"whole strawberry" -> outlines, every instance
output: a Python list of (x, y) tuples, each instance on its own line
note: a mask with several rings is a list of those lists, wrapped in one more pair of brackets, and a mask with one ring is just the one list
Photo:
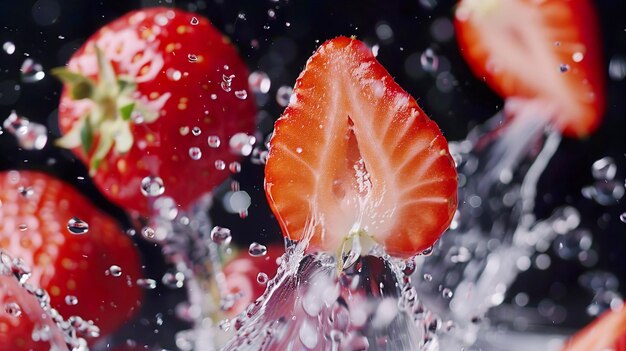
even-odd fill
[(88, 165), (95, 183), (106, 196), (126, 209), (149, 215), (153, 198), (162, 194), (172, 197), (181, 207), (186, 207), (228, 177), (228, 164), (235, 161), (241, 156), (229, 149), (229, 138), (238, 133), (250, 133), (254, 126), (255, 104), (247, 92), (247, 69), (228, 39), (215, 29), (207, 19), (194, 14), (168, 8), (152, 8), (129, 13), (100, 29), (72, 56), (67, 66), (54, 72), (65, 84), (59, 108), (59, 125), (64, 136), (56, 144), (70, 149)]
[[(56, 309), (64, 316), (78, 315), (85, 320), (91, 320), (100, 328), (102, 336), (112, 333), (137, 312), (142, 298), (142, 289), (135, 283), (142, 275), (141, 263), (138, 252), (130, 239), (120, 228), (113, 218), (100, 211), (86, 198), (69, 185), (42, 173), (31, 171), (0, 171), (0, 248), (16, 259), (21, 259), (19, 265), (24, 267), (26, 273), (31, 275), (29, 282), (48, 292), (51, 306)], [(0, 336), (4, 331), (16, 337), (10, 329), (5, 330), (0, 319)], [(0, 296), (7, 293), (5, 284), (0, 284)]]

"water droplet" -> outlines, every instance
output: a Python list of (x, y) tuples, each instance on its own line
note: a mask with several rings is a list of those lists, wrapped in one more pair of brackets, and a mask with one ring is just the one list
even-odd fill
[(229, 319), (224, 319), (219, 322), (218, 326), (221, 330), (226, 332), (227, 331), (230, 329), (231, 325), (231, 323)]
[(314, 326), (309, 323), (308, 320), (304, 320), (302, 324), (299, 329), (299, 338), (302, 343), (306, 348), (310, 349), (314, 349), (318, 342), (318, 335), (317, 331)]
[(29, 227), (25, 224), (19, 224), (18, 227), (19, 230), (22, 231), (26, 231), (28, 228)]
[(230, 138), (229, 143), (230, 148), (232, 153), (243, 156), (249, 156), (253, 150), (253, 146), (256, 142), (256, 138), (254, 136), (250, 136), (245, 133), (236, 133)]
[(199, 160), (202, 156), (202, 151), (197, 147), (191, 147), (188, 152), (190, 157), (194, 160)]
[(257, 276), (257, 282), (262, 285), (264, 285), (268, 282), (269, 278), (267, 274), (262, 272), (259, 272)]
[(626, 212), (622, 213), (620, 216), (620, 220), (625, 223), (626, 223)]
[(24, 83), (32, 83), (37, 82), (41, 80), (45, 77), (45, 73), (43, 71), (43, 67), (32, 59), (28, 57), (22, 64), (20, 70), (21, 74), (21, 78)]
[(420, 59), (420, 63), (422, 67), (423, 70), (427, 72), (433, 72), (437, 71), (439, 64), (439, 59), (438, 57), (431, 48), (428, 48), (421, 54)]
[(202, 130), (198, 127), (197, 126), (192, 128), (192, 135), (197, 136), (199, 136), (201, 134)]
[(231, 173), (240, 173), (241, 171), (241, 165), (239, 162), (235, 161), (234, 161), (229, 164), (229, 169)]
[(111, 265), (108, 270), (111, 275), (115, 277), (120, 277), (122, 274), (122, 268), (116, 265)]
[(216, 169), (219, 170), (224, 170), (226, 167), (226, 165), (224, 161), (222, 160), (216, 160), (214, 164)]
[(88, 223), (76, 217), (73, 217), (68, 221), (67, 226), (68, 231), (72, 234), (76, 235), (80, 235), (88, 233), (89, 227)]
[(188, 61), (192, 63), (194, 63), (198, 61), (198, 59), (197, 55), (193, 54), (188, 54)]
[(153, 228), (146, 226), (147, 227), (143, 227), (141, 231), (142, 235), (143, 236), (148, 239), (153, 239), (155, 236), (155, 231)]
[(147, 197), (154, 197), (162, 195), (164, 193), (165, 189), (163, 181), (160, 177), (154, 176), (147, 176), (142, 179), (140, 189), (142, 194)]
[(221, 142), (220, 137), (215, 135), (212, 135), (207, 138), (208, 146), (211, 148), (217, 148), (220, 146)]
[(432, 281), (433, 278), (431, 274), (426, 273), (423, 275), (423, 279), (428, 282)]
[(10, 302), (5, 305), (5, 312), (11, 316), (14, 317), (19, 317), (22, 313), (21, 307), (16, 303), (14, 302)]
[(626, 57), (621, 56), (617, 55), (610, 60), (608, 69), (609, 77), (615, 81), (620, 81), (626, 78)]
[(553, 243), (554, 250), (556, 251), (557, 255), (563, 259), (576, 259), (581, 252), (589, 250), (591, 248), (593, 241), (591, 233), (587, 230), (583, 229), (576, 229), (557, 236)]
[(452, 290), (448, 288), (444, 288), (442, 291), (442, 295), (444, 299), (451, 299), (453, 296), (453, 292)]
[(617, 171), (617, 167), (613, 158), (609, 157), (604, 157), (594, 162), (591, 169), (593, 177), (597, 180), (613, 180), (615, 176)]
[(22, 148), (29, 150), (40, 150), (44, 148), (48, 139), (48, 133), (47, 129), (44, 125), (30, 121), (26, 118), (20, 116), (14, 111), (12, 111), (3, 124), (4, 128), (16, 137), (19, 144)]
[(562, 64), (559, 66), (559, 70), (561, 73), (565, 73), (565, 72), (569, 71), (570, 67), (568, 64)]
[(293, 88), (290, 86), (281, 86), (277, 91), (276, 96), (276, 100), (279, 105), (283, 107), (286, 107), (289, 103), (293, 93)]
[(263, 245), (256, 242), (252, 242), (254, 243), (250, 244), (248, 252), (249, 252), (250, 256), (257, 257), (264, 256), (267, 254), (267, 250), (266, 246)]
[(582, 61), (584, 57), (584, 54), (581, 52), (576, 52), (572, 54), (572, 60), (577, 63)]
[(615, 205), (624, 195), (625, 191), (624, 185), (623, 185), (616, 181), (612, 180), (600, 180), (595, 182), (593, 186), (589, 186), (585, 187), (581, 190), (582, 195), (588, 199), (592, 199), (599, 204), (605, 206)]
[(428, 256), (432, 255), (433, 251), (433, 247), (432, 246), (427, 248), (420, 254), (424, 256)]
[(220, 245), (227, 245), (231, 242), (232, 238), (232, 237), (230, 229), (222, 227), (216, 226), (212, 228), (210, 235), (211, 240), (216, 243)]
[(184, 285), (185, 277), (183, 273), (181, 272), (174, 271), (170, 271), (165, 273), (162, 278), (162, 283), (166, 286), (170, 288), (175, 289), (182, 288)]
[(170, 80), (175, 81), (179, 81), (182, 77), (182, 73), (176, 69), (170, 68), (166, 70), (166, 75)]
[(231, 89), (232, 83), (232, 79), (236, 76), (234, 75), (229, 75), (231, 76), (223, 75), (222, 78), (221, 87), (224, 91), (229, 92), (230, 92), (232, 88)]
[(136, 284), (140, 287), (144, 289), (151, 290), (156, 288), (156, 281), (152, 279), (137, 279)]
[(271, 81), (269, 77), (265, 72), (261, 71), (254, 71), (249, 75), (248, 79), (248, 83), (251, 91), (258, 94), (258, 93), (265, 94), (269, 92), (271, 85)]
[(66, 295), (65, 298), (65, 303), (70, 306), (73, 306), (78, 304), (78, 299), (76, 296), (70, 295)]
[(31, 197), (33, 194), (34, 196), (34, 189), (31, 187), (27, 187), (21, 186), (18, 189), (18, 193), (19, 191), (20, 195), (26, 198)]
[(12, 55), (15, 51), (16, 48), (13, 42), (8, 41), (4, 43), (2, 47), (5, 52), (9, 55)]
[(198, 25), (199, 23), (199, 22), (198, 18), (194, 17), (192, 17), (190, 21), (190, 24), (196, 26), (194, 25)]
[(235, 91), (235, 95), (238, 99), (245, 100), (247, 97), (247, 92), (244, 90), (237, 90), (239, 91)]

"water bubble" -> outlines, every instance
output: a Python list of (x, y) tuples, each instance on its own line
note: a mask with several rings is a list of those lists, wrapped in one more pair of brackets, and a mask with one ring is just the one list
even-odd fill
[(65, 303), (70, 306), (73, 306), (78, 304), (78, 299), (76, 296), (70, 295), (66, 295), (65, 298)]
[(243, 156), (249, 156), (253, 150), (253, 146), (256, 142), (256, 138), (254, 136), (250, 136), (245, 133), (240, 132), (235, 134), (230, 138), (229, 143), (230, 148), (232, 153)]
[(199, 22), (198, 18), (194, 17), (192, 17), (190, 21), (190, 24), (196, 26), (194, 25), (198, 25), (199, 23)]
[(232, 84), (232, 80), (235, 76), (236, 75), (232, 75), (226, 76), (228, 75), (223, 75), (222, 77), (221, 88), (226, 92), (230, 92), (232, 88), (231, 89)]
[(568, 64), (562, 64), (559, 66), (559, 70), (561, 73), (565, 73), (565, 72), (569, 71), (570, 67)]
[(217, 148), (220, 146), (221, 142), (220, 137), (215, 135), (212, 135), (207, 138), (208, 146), (211, 148)]
[(108, 270), (108, 271), (111, 275), (115, 277), (120, 277), (122, 274), (122, 268), (116, 265), (111, 265)]
[(442, 294), (443, 298), (447, 299), (451, 299), (453, 296), (453, 292), (452, 290), (448, 288), (444, 288), (442, 291)]
[(432, 281), (433, 278), (431, 274), (426, 273), (423, 275), (423, 279), (428, 282)]
[(161, 197), (156, 200), (153, 205), (153, 208), (158, 216), (168, 221), (174, 220), (178, 214), (178, 210), (176, 202), (170, 197)]
[(194, 160), (199, 160), (202, 156), (202, 151), (197, 147), (190, 147), (188, 151), (190, 157)]
[(43, 67), (32, 59), (28, 57), (22, 64), (20, 68), (21, 78), (24, 83), (32, 83), (37, 82), (41, 80), (45, 77), (45, 73), (43, 71)]
[(165, 189), (163, 181), (160, 177), (154, 176), (147, 176), (142, 179), (140, 189), (142, 194), (147, 197), (154, 197), (162, 195), (164, 193)]
[(4, 43), (2, 47), (6, 54), (7, 53), (8, 55), (12, 55), (15, 51), (16, 48), (13, 42), (8, 41)]
[(17, 138), (19, 145), (23, 148), (29, 150), (40, 150), (44, 148), (48, 139), (48, 133), (47, 129), (44, 125), (30, 121), (26, 118), (19, 116), (14, 110), (11, 113), (3, 123), (3, 127)]
[(138, 278), (136, 282), (137, 286), (138, 286), (144, 289), (151, 290), (156, 288), (156, 281), (152, 279), (144, 279), (140, 278), (139, 280)]
[(276, 100), (279, 105), (283, 107), (286, 107), (289, 103), (293, 93), (293, 88), (290, 86), (281, 86), (277, 91), (276, 96)]
[(194, 63), (198, 61), (198, 59), (197, 55), (193, 54), (188, 54), (188, 56), (187, 57), (189, 62)]
[(267, 254), (267, 250), (266, 246), (256, 242), (252, 242), (254, 243), (250, 244), (248, 252), (249, 252), (250, 256), (257, 257), (264, 256)]
[(143, 237), (147, 238), (148, 239), (153, 239), (155, 236), (155, 231), (153, 228), (146, 226), (147, 227), (143, 227), (141, 231)]
[(23, 224), (19, 224), (18, 226), (18, 230), (22, 231), (26, 231), (28, 228), (28, 226), (27, 225), (22, 223)]
[(429, 256), (432, 255), (433, 251), (433, 247), (432, 246), (427, 248), (423, 251), (422, 251), (421, 255), (425, 256)]
[(421, 55), (420, 58), (420, 62), (423, 70), (427, 72), (433, 72), (437, 71), (439, 64), (439, 59), (438, 57), (431, 48), (427, 48)]
[(22, 313), (21, 307), (16, 303), (14, 302), (10, 302), (5, 305), (5, 312), (9, 315), (13, 317), (19, 317)]
[(218, 170), (224, 170), (226, 167), (226, 165), (224, 161), (222, 160), (216, 160), (214, 163), (215, 168)]
[(625, 212), (621, 214), (619, 218), (620, 218), (620, 220), (624, 223), (626, 223), (626, 212)]
[(271, 81), (269, 77), (265, 72), (259, 71), (254, 71), (249, 75), (248, 79), (248, 83), (251, 91), (255, 93), (260, 93), (265, 94), (269, 92), (271, 85)]
[(237, 90), (239, 91), (235, 91), (235, 95), (238, 99), (245, 100), (247, 97), (248, 96), (246, 91), (244, 90)]
[(613, 180), (615, 176), (617, 171), (617, 167), (613, 158), (609, 157), (605, 157), (598, 160), (593, 163), (591, 169), (593, 177), (597, 180)]
[(553, 243), (554, 249), (558, 256), (564, 259), (575, 259), (582, 251), (586, 251), (590, 249), (593, 242), (591, 233), (587, 230), (583, 229), (577, 229), (561, 235), (557, 236)]
[(262, 285), (264, 285), (268, 282), (269, 278), (267, 274), (262, 272), (259, 272), (257, 276), (257, 282)]
[(76, 235), (80, 235), (88, 233), (89, 227), (88, 223), (76, 217), (73, 217), (68, 221), (67, 226), (68, 231), (72, 234)]
[(227, 245), (231, 242), (232, 238), (231, 232), (230, 229), (218, 226), (216, 226), (212, 228), (210, 235), (211, 240), (216, 243), (220, 245)]
[(624, 186), (618, 182), (613, 180), (596, 181), (593, 186), (587, 186), (582, 189), (581, 192), (583, 196), (589, 199), (592, 199), (599, 204), (604, 206), (608, 206), (617, 204), (620, 199), (624, 196), (625, 190)]
[(375, 32), (379, 40), (383, 42), (390, 42), (393, 38), (394, 34), (392, 29), (390, 25), (388, 23), (384, 22), (380, 22), (376, 24)]
[(239, 162), (235, 161), (234, 161), (229, 164), (229, 169), (231, 173), (240, 173), (241, 171), (241, 165)]
[(201, 133), (202, 132), (200, 128), (196, 126), (192, 128), (192, 134), (195, 136), (199, 136)]

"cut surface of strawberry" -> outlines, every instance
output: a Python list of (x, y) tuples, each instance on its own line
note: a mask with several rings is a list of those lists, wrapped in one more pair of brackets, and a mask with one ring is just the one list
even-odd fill
[(608, 350), (617, 351), (626, 351), (626, 308), (622, 307), (617, 310), (607, 311), (579, 332), (574, 335), (566, 344), (562, 351), (604, 351)]
[(419, 107), (414, 99), (403, 90), (376, 59), (365, 44), (355, 39), (339, 37), (324, 43), (310, 59), (296, 82), (290, 104), (276, 123), (265, 172), (265, 188), (269, 202), (281, 225), (284, 235), (293, 240), (310, 239), (309, 250), (336, 251), (348, 238), (356, 236), (370, 238), (383, 245), (387, 253), (401, 257), (415, 255), (430, 247), (449, 225), (457, 205), (457, 174), (445, 140), (438, 127)]
[(599, 126), (604, 108), (604, 94), (601, 51), (598, 44), (599, 39), (594, 9), (588, 0), (569, 1), (553, 0), (540, 1), (526, 0), (461, 0), (458, 5), (455, 18), (456, 33), (461, 51), (478, 77), (486, 80), (487, 84), (505, 98), (543, 99), (547, 109), (558, 111), (549, 116), (566, 135), (580, 137), (590, 134)]

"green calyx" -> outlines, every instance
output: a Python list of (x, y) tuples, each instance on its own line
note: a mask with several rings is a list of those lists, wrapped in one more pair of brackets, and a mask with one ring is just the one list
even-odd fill
[(95, 47), (98, 66), (98, 76), (96, 80), (62, 67), (53, 69), (51, 73), (64, 83), (69, 90), (70, 97), (74, 100), (88, 99), (94, 102), (93, 107), (85, 116), (81, 116), (74, 124), (68, 133), (56, 141), (57, 146), (69, 149), (81, 147), (83, 151), (90, 159), (89, 165), (90, 173), (94, 173), (111, 149), (120, 154), (128, 152), (134, 143), (134, 138), (130, 128), (132, 123), (140, 123), (133, 120), (134, 115), (140, 117), (142, 123), (150, 123), (155, 121), (159, 116), (158, 112), (152, 111), (139, 101), (133, 98), (132, 94), (136, 91), (137, 85), (131, 77), (117, 76), (111, 63), (99, 48)]

